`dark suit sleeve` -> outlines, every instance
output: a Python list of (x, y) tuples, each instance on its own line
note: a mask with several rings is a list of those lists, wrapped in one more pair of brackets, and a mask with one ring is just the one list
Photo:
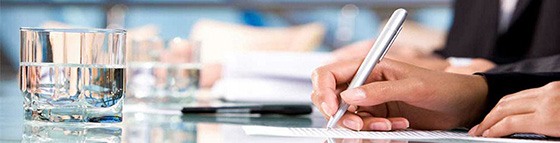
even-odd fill
[(487, 73), (493, 73), (514, 72), (560, 72), (560, 54), (552, 56), (545, 57), (529, 59), (509, 64), (503, 65), (501, 65), (487, 71)]
[(527, 89), (540, 87), (545, 85), (550, 82), (556, 81), (560, 81), (560, 72), (553, 72), (531, 73), (527, 73), (511, 72), (509, 73), (476, 73), (476, 75), (480, 75), (484, 77), (487, 83), (488, 87), (488, 92), (485, 111), (481, 119), (476, 123), (480, 123), (486, 114), (488, 114), (500, 99), (506, 95), (521, 91)]

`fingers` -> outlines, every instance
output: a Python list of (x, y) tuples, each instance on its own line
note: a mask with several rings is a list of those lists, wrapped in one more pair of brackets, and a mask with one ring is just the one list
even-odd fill
[(313, 87), (314, 89), (325, 88), (330, 88), (334, 91), (336, 89), (336, 85), (344, 83), (349, 83), (353, 77), (359, 66), (361, 62), (361, 60), (353, 60), (349, 61), (345, 61), (331, 64), (323, 66), (315, 70), (312, 75), (312, 79)]
[(362, 129), (363, 130), (370, 130), (381, 131), (400, 130), (407, 129), (409, 126), (409, 121), (406, 119), (401, 117), (389, 118), (370, 117), (372, 116), (368, 117), (362, 117), (363, 122), (364, 120), (364, 125)]
[(474, 134), (478, 128), (479, 125), (478, 124), (476, 125), (469, 130), (468, 133), (469, 135), (474, 136)]
[(364, 122), (363, 122), (362, 118), (357, 115), (350, 112), (346, 112), (341, 118), (338, 122), (339, 125), (353, 130), (358, 130), (358, 131), (362, 129), (363, 125)]
[(409, 123), (408, 119), (400, 117), (396, 117), (394, 118), (389, 118), (389, 121), (391, 121), (391, 124), (392, 130), (401, 130), (408, 129), (410, 126), (410, 121)]
[(341, 89), (337, 89), (337, 85), (344, 83), (344, 84), (350, 81), (358, 66), (361, 61), (349, 61), (336, 63), (324, 66), (314, 71), (312, 77), (313, 88), (312, 97), (313, 104), (319, 108), (322, 113), (326, 116), (331, 116), (335, 114), (338, 107), (338, 93)]
[(347, 111), (355, 113), (359, 111), (358, 110), (359, 107), (355, 105), (349, 105), (348, 109), (347, 110)]
[(354, 130), (369, 130), (382, 131), (399, 130), (406, 129), (408, 128), (410, 124), (408, 120), (402, 117), (386, 118), (375, 117), (370, 114), (366, 112), (360, 112), (356, 114), (350, 112), (346, 112), (346, 114), (342, 116), (338, 124), (341, 126)]
[(312, 101), (313, 103), (325, 117), (329, 118), (335, 114), (337, 109), (338, 109), (338, 96), (332, 91), (327, 90), (329, 89), (325, 89), (321, 90), (314, 90), (312, 93)]
[(389, 119), (376, 117), (363, 117), (364, 125), (362, 128), (362, 130), (369, 130), (384, 131), (388, 131), (392, 130), (391, 122)]
[[(528, 95), (526, 91), (521, 95), (515, 94), (509, 95), (501, 99), (495, 107), (488, 113), (484, 119), (479, 125), (475, 132), (473, 131), (472, 135), (479, 136), (483, 134), (483, 132), (496, 124), (500, 121), (510, 116), (532, 113), (535, 112), (536, 107), (538, 103), (535, 99), (531, 98), (530, 93)], [(525, 98), (518, 98), (523, 97)]]
[(360, 87), (359, 88), (349, 89), (341, 93), (341, 97), (346, 103), (354, 105), (363, 106), (370, 106), (379, 104), (391, 101), (408, 101), (412, 98), (417, 96), (414, 95), (420, 94), (426, 90), (425, 85), (420, 80), (412, 79), (403, 79), (405, 80), (387, 81), (370, 83)]
[(503, 119), (490, 127), (489, 129), (483, 131), (482, 137), (500, 137), (522, 132), (528, 132), (533, 131), (534, 124), (533, 120), (534, 120), (533, 114), (520, 114), (522, 115), (518, 115), (508, 116)]
[[(340, 87), (345, 87), (345, 84), (350, 82), (356, 72), (357, 69), (361, 63), (361, 60), (353, 60), (349, 61), (344, 61), (323, 66), (314, 71), (312, 77), (313, 89), (312, 98), (313, 103), (327, 118), (335, 114), (339, 104), (338, 92), (340, 92), (342, 88)], [(394, 82), (404, 82), (398, 79), (406, 73), (412, 66), (393, 61), (386, 59), (377, 66), (371, 74), (368, 81), (395, 80)], [(383, 88), (388, 91), (392, 91), (394, 95), (406, 92), (411, 92), (416, 90), (412, 90), (390, 89), (395, 87), (389, 82), (384, 84), (384, 82), (379, 82), (382, 84), (371, 84), (377, 87), (371, 87), (375, 90), (366, 89), (368, 92), (379, 91), (374, 88)], [(354, 99), (356, 101), (365, 102), (360, 104), (356, 104), (348, 103), (352, 105), (367, 105), (365, 103), (373, 102), (378, 104), (384, 102), (378, 102), (377, 97), (373, 97), (368, 100), (361, 100), (366, 98)], [(363, 94), (350, 94), (353, 95), (365, 95), (365, 90)], [(392, 98), (386, 98), (385, 102)], [(370, 103), (368, 106), (375, 105)], [(376, 96), (380, 96), (378, 92)], [(409, 82), (407, 79), (405, 82)]]

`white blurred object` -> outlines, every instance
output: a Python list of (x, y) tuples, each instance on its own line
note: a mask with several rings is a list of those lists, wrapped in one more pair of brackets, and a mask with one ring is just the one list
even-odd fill
[(242, 53), (234, 53), (229, 55), (225, 58), (223, 78), (214, 86), (213, 90), (214, 94), (222, 95), (224, 99), (228, 101), (245, 102), (251, 102), (302, 103), (311, 103), (310, 94), (312, 90), (311, 75), (315, 69), (331, 60), (331, 54), (319, 52), (246, 52)]
[(447, 58), (448, 63), (449, 61), (450, 66), (459, 67), (463, 67), (470, 66), (472, 64), (473, 60), (472, 58), (455, 57), (451, 57)]
[(296, 80), (272, 79), (253, 77), (255, 78), (233, 78), (223, 79), (216, 84), (214, 88), (214, 94), (218, 94), (222, 95), (223, 99), (234, 102), (257, 102), (261, 103), (265, 102), (288, 103), (311, 103), (310, 96), (309, 98), (312, 89), (311, 82), (304, 80), (297, 81)]
[(325, 29), (323, 25), (319, 23), (311, 23), (302, 25), (287, 27), (277, 27), (271, 28), (255, 27), (237, 24), (228, 23), (217, 21), (204, 19), (198, 21), (192, 28), (189, 39), (201, 41), (203, 45), (201, 59), (203, 63), (222, 63), (225, 55), (235, 52), (250, 51), (280, 51), (309, 52), (320, 46), (325, 33)]

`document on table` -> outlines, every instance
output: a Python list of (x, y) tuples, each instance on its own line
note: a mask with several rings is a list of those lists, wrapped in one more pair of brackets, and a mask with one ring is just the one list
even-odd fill
[(226, 59), (223, 63), (222, 78), (213, 85), (212, 94), (222, 96), (226, 101), (239, 102), (272, 103), (311, 103), (309, 96), (312, 89), (311, 77), (313, 70), (329, 62), (332, 58), (331, 53), (321, 52), (240, 52), (226, 55)]
[(522, 139), (500, 138), (493, 138), (471, 137), (465, 132), (437, 131), (424, 131), (414, 130), (392, 131), (388, 132), (374, 131), (354, 131), (346, 129), (342, 129), (338, 128), (328, 130), (325, 128), (297, 128), (281, 127), (259, 126), (242, 126), (243, 129), (247, 135), (281, 136), (290, 137), (309, 137), (332, 138), (349, 138), (372, 139), (396, 139), (409, 140), (413, 139), (417, 140), (432, 139), (447, 139), (470, 140), (478, 141), (499, 142), (543, 142), (547, 140), (530, 140)]

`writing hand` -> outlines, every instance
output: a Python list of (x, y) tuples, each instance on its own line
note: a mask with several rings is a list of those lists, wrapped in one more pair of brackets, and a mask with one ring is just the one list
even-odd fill
[(313, 86), (312, 101), (320, 110), (327, 119), (335, 113), (338, 108), (339, 96), (352, 107), (339, 121), (338, 125), (357, 130), (396, 130), (410, 127), (418, 129), (449, 129), (470, 124), (471, 121), (479, 117), (483, 109), (487, 88), (483, 78), (475, 75), (463, 75), (430, 70), (387, 59), (379, 63), (374, 69), (363, 86), (353, 89), (346, 90), (347, 85), (354, 75), (362, 60), (348, 60), (334, 63), (318, 68), (314, 73), (312, 77)]

